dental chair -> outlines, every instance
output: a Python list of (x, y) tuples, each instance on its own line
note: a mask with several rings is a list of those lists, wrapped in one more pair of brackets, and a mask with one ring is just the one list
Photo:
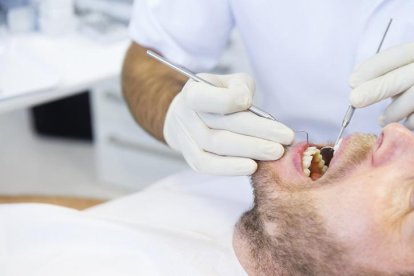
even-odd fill
[(201, 175), (191, 172), (185, 172), (165, 179), (138, 193), (108, 202), (89, 202), (92, 206), (81, 211), (70, 208), (41, 203), (7, 204), (0, 205), (0, 275), (121, 275), (246, 275), (237, 260), (232, 248), (233, 227), (242, 212), (248, 209), (252, 201), (252, 190), (246, 177), (217, 177)]

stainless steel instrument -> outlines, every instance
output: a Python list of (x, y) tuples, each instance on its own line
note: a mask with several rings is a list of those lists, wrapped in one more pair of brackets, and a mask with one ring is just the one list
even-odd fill
[[(356, 108), (351, 105), (350, 104), (346, 112), (342, 121), (341, 128), (338, 136), (333, 147), (331, 146), (327, 146), (322, 148), (321, 150), (321, 154), (328, 165), (333, 157), (335, 150), (338, 146), (345, 130), (351, 121), (353, 117)], [(393, 21), (393, 19), (391, 18), (382, 37), (382, 38), (376, 52), (377, 54), (380, 52), (386, 37), (391, 26)]]
[[(166, 65), (178, 72), (197, 82), (201, 82), (214, 87), (218, 87), (217, 86), (198, 76), (189, 70), (178, 65), (174, 64), (163, 57), (154, 52), (150, 50), (147, 50), (147, 54), (153, 58)], [(261, 117), (275, 121), (279, 121), (277, 119), (268, 113), (254, 106), (251, 106), (248, 110), (253, 113)], [(299, 133), (304, 133), (306, 136), (306, 140), (308, 144), (309, 142), (309, 136), (308, 132), (300, 130), (296, 131), (294, 129), (294, 132)]]
[[(217, 86), (213, 84), (204, 79), (199, 77), (195, 74), (189, 70), (180, 66), (177, 65), (167, 60), (163, 57), (152, 51), (148, 50), (147, 54), (152, 57), (180, 73), (197, 82), (201, 82), (211, 86), (216, 87)], [(252, 105), (249, 109), (251, 112), (261, 117), (276, 121), (277, 121), (273, 116), (257, 107), (253, 106)]]

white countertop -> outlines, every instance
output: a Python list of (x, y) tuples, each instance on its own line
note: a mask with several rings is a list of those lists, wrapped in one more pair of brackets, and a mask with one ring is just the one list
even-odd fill
[(96, 42), (78, 33), (57, 37), (50, 37), (39, 34), (15, 35), (8, 38), (6, 50), (0, 57), (0, 113), (16, 109), (23, 108), (53, 100), (81, 92), (91, 87), (97, 83), (120, 74), (125, 52), (130, 42), (126, 39), (121, 41), (105, 44)]

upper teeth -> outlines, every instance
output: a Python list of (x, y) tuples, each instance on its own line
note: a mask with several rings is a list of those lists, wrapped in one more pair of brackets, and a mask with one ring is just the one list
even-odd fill
[(305, 151), (302, 158), (303, 171), (306, 176), (310, 176), (311, 172), (310, 169), (312, 161), (312, 159), (315, 163), (317, 162), (319, 168), (321, 169), (322, 173), (325, 173), (328, 167), (325, 165), (325, 161), (322, 159), (322, 155), (320, 154), (320, 150), (315, 147), (308, 147)]

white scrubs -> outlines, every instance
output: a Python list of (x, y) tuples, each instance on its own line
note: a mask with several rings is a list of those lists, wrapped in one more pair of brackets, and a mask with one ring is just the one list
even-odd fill
[[(209, 71), (217, 62), (225, 46), (232, 28), (237, 28), (247, 49), (247, 53), (258, 85), (258, 92), (264, 100), (260, 105), (290, 127), (297, 130), (309, 130), (312, 141), (321, 142), (335, 139), (339, 129), (340, 122), (347, 108), (350, 89), (347, 83), (349, 76), (356, 64), (375, 54), (389, 20), (393, 18), (394, 22), (383, 45), (383, 49), (403, 43), (414, 41), (414, 1), (400, 0), (297, 0), (293, 1), (279, 0), (201, 0), (195, 1), (181, 0), (136, 0), (130, 27), (130, 34), (133, 40), (147, 47), (155, 48), (168, 58), (197, 72)], [(379, 132), (378, 118), (386, 106), (384, 102), (357, 112), (347, 132)]]
[(214, 275), (231, 276), (246, 275), (239, 263), (232, 249), (232, 237), (234, 225), (242, 213), (250, 207), (252, 200), (252, 191), (247, 177), (219, 177), (200, 175), (190, 171), (163, 180), (144, 191), (81, 212), (71, 209), (41, 204), (28, 204), (0, 205), (0, 276), (19, 276), (23, 275), (40, 276), (71, 275), (127, 276), (134, 275), (156, 276), (173, 275), (210, 276)]

